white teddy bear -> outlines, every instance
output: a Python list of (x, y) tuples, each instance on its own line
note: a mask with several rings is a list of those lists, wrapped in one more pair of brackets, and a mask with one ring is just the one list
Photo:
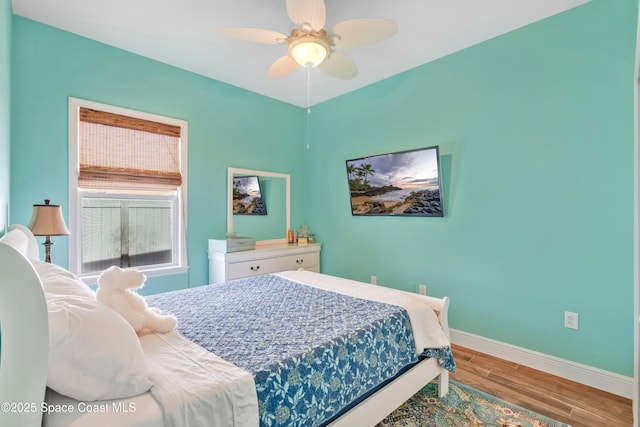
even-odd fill
[(142, 288), (146, 280), (146, 276), (141, 272), (135, 269), (122, 269), (116, 266), (112, 266), (102, 272), (98, 279), (98, 288), (96, 292), (96, 299), (120, 313), (132, 326), (139, 335), (156, 332), (166, 333), (175, 329), (178, 320), (173, 316), (163, 314), (157, 309), (148, 307), (144, 298), (132, 290)]

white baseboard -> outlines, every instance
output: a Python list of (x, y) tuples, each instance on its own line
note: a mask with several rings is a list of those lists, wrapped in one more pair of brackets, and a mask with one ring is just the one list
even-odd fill
[(512, 362), (587, 385), (601, 390), (631, 399), (633, 395), (633, 378), (556, 357), (524, 348), (508, 344), (458, 330), (451, 329), (450, 334), (452, 343)]

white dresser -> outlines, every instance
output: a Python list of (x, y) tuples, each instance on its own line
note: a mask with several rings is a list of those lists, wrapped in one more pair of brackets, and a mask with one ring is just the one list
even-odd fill
[(259, 245), (253, 250), (225, 253), (209, 249), (208, 253), (209, 261), (209, 283), (213, 284), (235, 279), (288, 270), (295, 270), (301, 268), (311, 271), (320, 272), (320, 243), (298, 244), (285, 244)]

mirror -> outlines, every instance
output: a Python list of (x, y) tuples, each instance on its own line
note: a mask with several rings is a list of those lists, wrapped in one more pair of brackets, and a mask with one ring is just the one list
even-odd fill
[[(228, 171), (227, 208), (227, 234), (234, 233), (239, 237), (254, 237), (260, 244), (287, 243), (286, 233), (290, 226), (290, 178), (288, 174), (229, 167)], [(233, 215), (233, 178), (242, 176), (258, 176), (262, 191), (262, 196), (266, 207), (267, 215)]]

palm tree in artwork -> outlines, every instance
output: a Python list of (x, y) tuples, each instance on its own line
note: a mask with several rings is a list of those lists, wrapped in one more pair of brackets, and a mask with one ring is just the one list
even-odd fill
[(371, 164), (363, 164), (359, 167), (362, 173), (364, 186), (368, 187), (369, 184), (367, 180), (367, 176), (369, 175), (373, 176), (375, 174), (375, 170), (373, 169)]
[(240, 186), (241, 184), (239, 180), (235, 179), (233, 181), (233, 198), (239, 198), (240, 192)]
[(347, 164), (347, 168), (349, 187), (351, 191), (356, 190), (358, 186), (359, 182), (356, 177), (358, 173), (358, 169), (352, 164)]
[(349, 180), (352, 180), (354, 175), (356, 171), (356, 167), (352, 164), (348, 164), (347, 167), (347, 171)]

